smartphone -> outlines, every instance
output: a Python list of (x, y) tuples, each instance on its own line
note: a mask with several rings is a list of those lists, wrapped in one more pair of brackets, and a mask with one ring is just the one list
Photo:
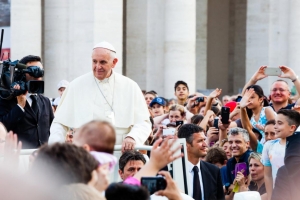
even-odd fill
[(281, 74), (282, 73), (280, 68), (265, 68), (264, 73), (266, 74), (264, 75), (273, 76), (280, 76)]
[(213, 126), (219, 130), (218, 124), (218, 120), (220, 119), (216, 118), (215, 117)]
[(229, 107), (222, 107), (221, 110), (221, 115), (222, 119), (221, 120), (223, 124), (229, 124), (230, 109)]
[(237, 174), (237, 172), (242, 172), (245, 177), (248, 176), (247, 171), (248, 171), (247, 168), (247, 164), (244, 162), (240, 163), (237, 163), (235, 166), (235, 178)]
[(183, 121), (176, 121), (176, 127), (180, 126), (178, 125), (183, 125)]
[(141, 180), (141, 185), (145, 186), (151, 195), (155, 193), (156, 191), (163, 190), (165, 189), (167, 185), (166, 181), (164, 177), (156, 176), (158, 177), (142, 177)]
[(163, 135), (166, 136), (171, 135), (175, 135), (175, 130), (177, 129), (173, 128), (166, 128), (168, 129), (163, 129)]
[(240, 102), (242, 98), (242, 96), (238, 96), (236, 99), (236, 102)]
[(195, 101), (195, 105), (198, 105), (200, 101), (201, 102), (204, 102), (204, 97), (198, 97)]

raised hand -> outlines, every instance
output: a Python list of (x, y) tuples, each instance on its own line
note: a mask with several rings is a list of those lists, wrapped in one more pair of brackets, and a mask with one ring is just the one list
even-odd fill
[(214, 98), (216, 98), (221, 94), (222, 90), (222, 89), (217, 88), (212, 92), (210, 93), (209, 97)]
[(263, 78), (267, 77), (267, 76), (264, 71), (267, 67), (268, 66), (261, 66), (255, 74), (253, 75), (251, 79), (256, 82), (259, 80), (263, 79)]
[(244, 108), (250, 104), (249, 100), (250, 98), (255, 92), (253, 88), (248, 89), (250, 90), (246, 90), (246, 91), (242, 98), (240, 102), (240, 108)]
[(279, 67), (283, 73), (278, 77), (283, 78), (288, 78), (292, 80), (295, 80), (297, 77), (296, 73), (290, 68), (286, 66), (279, 66)]
[(297, 111), (299, 114), (300, 112), (300, 105), (296, 105), (291, 109)]

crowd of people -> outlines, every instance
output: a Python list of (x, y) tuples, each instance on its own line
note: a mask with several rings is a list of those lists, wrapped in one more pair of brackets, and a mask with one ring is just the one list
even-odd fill
[[(293, 70), (286, 66), (280, 66), (281, 74), (268, 91), (263, 90), (258, 81), (267, 77), (265, 70), (267, 66), (260, 67), (245, 85), (241, 94), (230, 96), (222, 93), (222, 89), (217, 88), (208, 95), (190, 91), (187, 83), (181, 80), (177, 81), (174, 85), (175, 98), (169, 99), (165, 98), (153, 90), (143, 92), (134, 81), (113, 71), (118, 61), (115, 48), (106, 41), (95, 45), (92, 52), (92, 71), (77, 78), (69, 83), (63, 79), (57, 86), (60, 96), (52, 102), (41, 94), (26, 93), (10, 99), (0, 99), (0, 153), (3, 158), (3, 165), (17, 171), (17, 165), (20, 149), (37, 149), (30, 157), (30, 165), (26, 176), (30, 177), (38, 183), (43, 183), (44, 188), (34, 195), (20, 192), (23, 199), (39, 198), (43, 195), (50, 199), (132, 199), (158, 199), (162, 196), (167, 199), (177, 200), (182, 199), (209, 200), (220, 199), (238, 199), (239, 194), (245, 194), (243, 198), (253, 199), (251, 191), (255, 191), (258, 198), (265, 200), (297, 199), (299, 195), (297, 187), (300, 186), (300, 171), (297, 165), (300, 158), (300, 100), (298, 96), (292, 98), (288, 83), (282, 78), (289, 79), (293, 84), (300, 95), (300, 80)], [(169, 164), (185, 155), (178, 153), (182, 147), (176, 142), (177, 138), (185, 139), (187, 161), (184, 165), (182, 174), (187, 173), (187, 194), (180, 190), (169, 172), (172, 168)], [(153, 192), (144, 186), (143, 177), (155, 177), (158, 175), (163, 176), (166, 183), (165, 188), (158, 188)], [(41, 57), (29, 55), (19, 61), (28, 66), (37, 66), (43, 68)], [(117, 164), (121, 182), (109, 183), (109, 175)], [(135, 150), (136, 145), (147, 145), (152, 146), (151, 152)], [(120, 159), (114, 156), (114, 145), (122, 145)], [(12, 198), (12, 191), (2, 189), (3, 196)], [(17, 188), (33, 188), (35, 184), (18, 185)], [(40, 79), (26, 74), (27, 81)], [(11, 178), (24, 183), (24, 179)], [(7, 175), (3, 180), (10, 179)], [(270, 93), (269, 98), (264, 94)], [(17, 85), (14, 89), (19, 89)]]

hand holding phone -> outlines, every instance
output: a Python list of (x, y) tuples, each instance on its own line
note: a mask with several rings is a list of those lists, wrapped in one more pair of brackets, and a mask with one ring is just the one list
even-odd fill
[(228, 107), (222, 107), (221, 110), (221, 120), (223, 124), (229, 124), (230, 110), (230, 108)]
[(247, 164), (244, 162), (240, 163), (237, 163), (235, 166), (235, 177), (237, 176), (237, 172), (241, 172), (244, 176), (245, 177), (249, 176), (248, 175)]
[(145, 186), (151, 195), (155, 193), (157, 191), (161, 190), (165, 190), (167, 186), (167, 184), (165, 178), (161, 176), (158, 176), (154, 177), (142, 177), (141, 180), (141, 185)]
[(265, 75), (272, 76), (280, 76), (282, 72), (280, 68), (268, 68), (268, 67), (264, 69), (264, 71)]
[(164, 129), (163, 130), (163, 136), (164, 136), (173, 135), (171, 136), (175, 135), (176, 129), (174, 128), (166, 128)]

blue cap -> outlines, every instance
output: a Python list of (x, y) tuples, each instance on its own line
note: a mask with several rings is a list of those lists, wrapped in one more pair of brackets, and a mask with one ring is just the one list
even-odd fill
[(164, 99), (160, 97), (157, 97), (153, 99), (149, 105), (150, 105), (151, 108), (155, 103), (156, 103), (160, 105), (165, 106), (166, 104), (165, 100)]

